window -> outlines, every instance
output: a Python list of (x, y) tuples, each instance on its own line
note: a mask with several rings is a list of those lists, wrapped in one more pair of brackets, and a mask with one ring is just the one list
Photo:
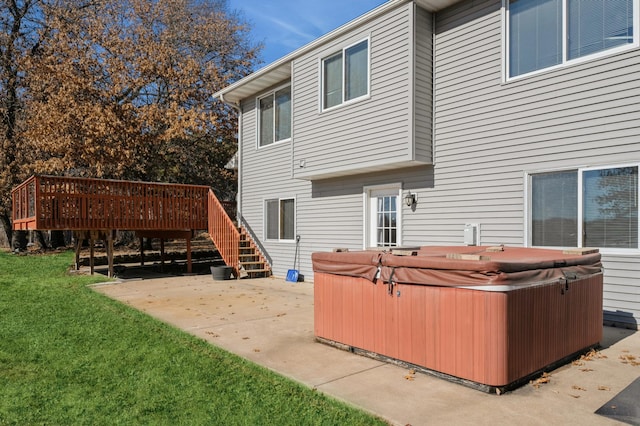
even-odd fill
[(289, 139), (291, 136), (291, 87), (287, 86), (259, 99), (258, 101), (259, 111), (259, 146), (266, 146), (273, 143)]
[(326, 58), (322, 62), (322, 73), (323, 77), (322, 90), (322, 101), (324, 110), (352, 100), (360, 98), (367, 95), (369, 90), (369, 41), (365, 40), (347, 48), (342, 51)]
[(637, 6), (637, 0), (508, 0), (508, 76), (513, 77), (556, 65), (599, 52), (634, 43), (634, 13), (633, 8)]
[(266, 240), (295, 240), (295, 199), (273, 199), (265, 201)]
[(392, 247), (397, 246), (398, 237), (397, 233), (398, 227), (397, 217), (398, 195), (376, 196), (377, 205), (376, 214), (376, 242), (378, 247)]
[(531, 242), (533, 246), (573, 246), (630, 249), (638, 249), (638, 166), (626, 166), (606, 168), (584, 169), (531, 175)]
[(553, 246), (576, 247), (578, 243), (577, 235), (578, 213), (578, 200), (577, 196), (578, 190), (577, 174), (574, 170), (567, 172), (549, 173), (531, 176), (532, 220), (531, 226), (532, 242), (533, 246)]

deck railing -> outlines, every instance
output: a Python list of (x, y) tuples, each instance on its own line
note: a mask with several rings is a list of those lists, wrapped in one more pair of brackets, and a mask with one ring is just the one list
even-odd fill
[(68, 230), (110, 229), (135, 230), (186, 230), (207, 229), (207, 200), (209, 188), (205, 186), (124, 181), (65, 177), (33, 176), (12, 191), (13, 207), (13, 229)]
[[(12, 190), (12, 214), (13, 228), (17, 230), (35, 229), (36, 205), (36, 177), (32, 176), (17, 187)], [(29, 225), (33, 223), (34, 227)]]
[(237, 277), (240, 261), (239, 256), (240, 234), (236, 226), (227, 214), (223, 206), (212, 191), (209, 189), (208, 204), (209, 208), (208, 229), (209, 234), (225, 263), (234, 268), (234, 272)]

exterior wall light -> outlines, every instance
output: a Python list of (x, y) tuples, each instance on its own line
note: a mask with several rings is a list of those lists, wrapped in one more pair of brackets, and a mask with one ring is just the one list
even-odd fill
[(409, 207), (410, 207), (414, 206), (417, 202), (417, 194), (413, 193), (411, 193), (410, 190), (404, 198), (405, 204)]

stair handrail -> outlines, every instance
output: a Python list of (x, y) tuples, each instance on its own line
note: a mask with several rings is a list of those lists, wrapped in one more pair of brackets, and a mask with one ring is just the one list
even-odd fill
[(231, 219), (211, 188), (208, 197), (208, 232), (220, 255), (227, 265), (233, 268), (234, 274), (237, 278), (239, 276), (240, 262), (239, 254), (240, 238), (240, 233), (238, 229)]

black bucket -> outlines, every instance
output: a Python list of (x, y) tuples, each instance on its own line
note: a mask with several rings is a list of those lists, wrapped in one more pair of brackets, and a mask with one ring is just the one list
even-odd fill
[(232, 275), (233, 268), (229, 266), (212, 266), (210, 267), (212, 275), (212, 278), (217, 281), (222, 280), (229, 280), (231, 277), (231, 273)]

